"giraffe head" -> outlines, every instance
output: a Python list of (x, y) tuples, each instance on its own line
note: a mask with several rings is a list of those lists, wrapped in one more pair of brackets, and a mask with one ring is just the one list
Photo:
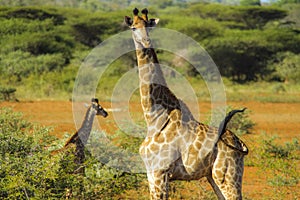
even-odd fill
[(107, 117), (108, 114), (99, 103), (98, 99), (96, 98), (92, 98), (91, 103), (91, 109), (93, 109), (93, 111), (97, 114), (95, 115), (100, 115), (104, 117)]
[(136, 7), (133, 11), (133, 16), (134, 14), (133, 20), (131, 17), (125, 16), (125, 22), (129, 27), (132, 31), (133, 40), (134, 40), (137, 49), (144, 49), (151, 48), (151, 41), (149, 37), (149, 28), (153, 27), (157, 26), (156, 25), (159, 21), (159, 19), (150, 19), (148, 20), (148, 9), (144, 9), (140, 12), (142, 12), (142, 16), (138, 16), (139, 11)]

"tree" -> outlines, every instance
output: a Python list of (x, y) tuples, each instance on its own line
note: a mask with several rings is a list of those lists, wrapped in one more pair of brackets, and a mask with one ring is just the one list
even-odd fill
[(281, 9), (275, 8), (262, 7), (252, 6), (242, 7), (239, 8), (240, 12), (239, 19), (237, 20), (240, 20), (245, 23), (248, 29), (262, 29), (268, 22), (276, 20), (282, 19), (287, 16), (287, 11)]
[(300, 0), (279, 0), (278, 3), (282, 5), (285, 4), (299, 3), (300, 3)]
[(285, 52), (287, 53), (280, 54), (278, 55), (279, 61), (280, 62), (275, 63), (274, 66), (276, 72), (275, 73), (280, 79), (286, 83), (291, 82), (296, 82), (299, 80), (300, 76), (300, 56), (299, 54), (295, 54), (291, 52)]
[(245, 6), (261, 6), (261, 4), (260, 0), (241, 0), (240, 3), (240, 5)]
[[(295, 69), (292, 67), (299, 65), (299, 60), (300, 46), (298, 45), (300, 42), (300, 38), (297, 31), (281, 28), (283, 29), (253, 30), (227, 30), (223, 37), (217, 37), (211, 40), (205, 41), (205, 46), (215, 62), (220, 68), (221, 74), (229, 77), (238, 82), (250, 81), (264, 79), (273, 72), (268, 66), (268, 62), (274, 63), (273, 58), (277, 58), (276, 63), (280, 63), (280, 67), (285, 66), (289, 69)], [(294, 70), (289, 76), (295, 75), (298, 76)], [(285, 55), (285, 51), (290, 51), (290, 53)], [(281, 77), (285, 79), (282, 73)]]

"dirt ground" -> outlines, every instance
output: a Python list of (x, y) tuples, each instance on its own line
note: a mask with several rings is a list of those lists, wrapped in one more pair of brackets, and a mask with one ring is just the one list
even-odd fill
[[(256, 144), (256, 138), (263, 133), (278, 135), (281, 139), (281, 141), (291, 141), (292, 138), (296, 138), (300, 139), (299, 131), (300, 129), (300, 103), (272, 103), (250, 102), (229, 102), (228, 104), (235, 108), (247, 107), (250, 112), (250, 117), (256, 124), (252, 134), (247, 135), (243, 137), (244, 142), (248, 145), (251, 150)], [(25, 118), (32, 122), (53, 127), (53, 134), (60, 138), (66, 132), (71, 134), (76, 131), (76, 129), (73, 118), (72, 107), (72, 102), (66, 101), (30, 101), (24, 102), (1, 102), (0, 107), (7, 106), (12, 107), (14, 111), (19, 111), (23, 113)], [(275, 199), (267, 197), (270, 192), (276, 190), (276, 188), (267, 185), (265, 176), (261, 173), (259, 173), (257, 168), (253, 167), (245, 167), (243, 186), (243, 193), (250, 199)], [(108, 109), (110, 115), (105, 120), (101, 117), (97, 117), (98, 122), (100, 125), (106, 132), (111, 133), (118, 127), (111, 112), (112, 111), (110, 102), (102, 102), (101, 105)], [(135, 113), (140, 113), (141, 111), (140, 103), (130, 103), (130, 112)], [(201, 103), (199, 105), (201, 112), (205, 113), (210, 111), (210, 103)], [(298, 193), (296, 199), (300, 198), (299, 183), (298, 186), (289, 189), (289, 193)], [(287, 194), (287, 199), (294, 199), (295, 195)], [(137, 114), (139, 118), (143, 119), (141, 114)]]

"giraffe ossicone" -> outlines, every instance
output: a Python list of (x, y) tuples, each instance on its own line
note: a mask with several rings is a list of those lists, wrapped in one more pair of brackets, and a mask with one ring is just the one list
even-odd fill
[(125, 22), (132, 31), (132, 36), (136, 49), (139, 73), (141, 102), (148, 131), (146, 138), (140, 147), (140, 154), (146, 167), (151, 199), (168, 199), (168, 182), (174, 180), (196, 180), (206, 176), (219, 199), (242, 199), (242, 192), (243, 158), (248, 152), (246, 145), (236, 136), (230, 131), (225, 129), (226, 125), (234, 114), (240, 111), (235, 111), (227, 116), (225, 119), (220, 132), (218, 132), (218, 128), (208, 126), (199, 122), (194, 118), (186, 104), (175, 96), (168, 87), (164, 77), (149, 35), (149, 28), (156, 26), (159, 20), (157, 19), (148, 19), (148, 11), (144, 9), (139, 17), (139, 12), (136, 8), (133, 11), (133, 18), (125, 16)]

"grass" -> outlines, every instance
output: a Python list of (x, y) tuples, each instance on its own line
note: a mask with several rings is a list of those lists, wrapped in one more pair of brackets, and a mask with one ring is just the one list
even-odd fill
[(273, 82), (253, 82), (245, 84), (239, 84), (233, 83), (225, 79), (226, 92), (228, 101), (254, 101), (263, 102), (278, 103), (282, 102), (291, 103), (300, 103), (300, 84), (288, 84)]
[[(224, 78), (224, 87), (226, 95), (227, 101), (251, 101), (266, 102), (277, 103), (281, 102), (294, 103), (300, 103), (300, 84), (289, 84), (269, 82), (253, 82), (245, 84), (238, 84)], [(194, 94), (190, 93), (198, 98), (199, 101), (211, 101), (211, 95), (209, 90), (206, 84), (202, 79), (196, 78), (187, 78), (187, 80), (190, 85), (185, 85), (193, 89)], [(180, 85), (173, 84), (177, 81), (167, 79), (170, 89), (177, 95), (181, 98), (180, 93), (183, 97), (186, 92), (183, 87), (177, 87)], [(105, 81), (105, 88), (106, 100), (110, 99), (110, 92), (108, 92), (110, 87), (109, 85), (115, 85), (114, 79), (109, 78), (109, 80)], [(131, 98), (138, 101), (140, 99), (138, 90), (132, 94)], [(103, 94), (103, 90), (99, 88), (98, 92)], [(179, 82), (179, 84), (185, 83), (187, 82)]]
[[(261, 102), (280, 103), (284, 102), (289, 103), (300, 103), (300, 84), (295, 84), (291, 83), (287, 84), (275, 82), (252, 82), (245, 84), (241, 84), (235, 83), (225, 78), (223, 79), (226, 98), (226, 100), (232, 102), (237, 102), (254, 101)], [(200, 102), (207, 102), (211, 101), (211, 97), (210, 92), (206, 84), (202, 79), (196, 78), (192, 78), (188, 77), (186, 80), (189, 82), (183, 82), (179, 81), (179, 85), (173, 84), (177, 82), (167, 78), (167, 81), (171, 90), (180, 98), (181, 98), (185, 101), (189, 98), (188, 95), (192, 96), (193, 94)], [(110, 101), (113, 87), (116, 85), (118, 78), (115, 77), (111, 78), (104, 78), (105, 85), (97, 89), (97, 96), (101, 96), (102, 99), (106, 101)], [(136, 87), (136, 91), (132, 93), (131, 99), (137, 102), (140, 101), (140, 95), (139, 97), (138, 87)], [(191, 87), (193, 91), (189, 90), (185, 91), (184, 87)], [(180, 86), (180, 84), (185, 84), (188, 83), (189, 85)]]
[[(165, 77), (170, 88), (177, 96), (185, 101), (195, 96), (200, 102), (211, 101), (211, 93), (215, 91), (209, 91), (207, 84), (212, 90), (223, 86), (226, 94), (227, 101), (253, 101), (279, 103), (277, 102), (300, 103), (300, 83), (264, 82), (266, 81), (251, 82), (240, 84), (232, 81), (222, 76), (222, 82), (218, 83), (206, 83), (200, 76), (196, 77), (187, 77), (185, 72), (180, 72), (181, 68), (161, 67), (165, 73)], [(60, 72), (50, 72), (42, 74), (33, 74), (26, 78), (23, 78), (22, 83), (10, 85), (8, 81), (4, 79), (0, 81), (0, 86), (10, 86), (17, 89), (15, 95), (18, 100), (33, 100), (37, 99), (46, 100), (68, 100), (72, 98), (74, 85), (78, 70), (79, 63), (75, 63), (65, 68)], [(94, 72), (88, 72), (82, 75), (85, 79), (80, 79), (87, 88), (82, 88), (84, 92), (92, 93), (95, 89), (96, 96), (102, 101), (112, 101), (113, 92), (118, 89), (130, 95), (131, 100), (140, 101), (139, 91), (138, 74), (136, 69), (132, 69), (132, 63), (122, 63), (122, 57), (106, 68), (101, 77), (98, 81), (93, 79), (96, 86), (90, 85), (91, 75), (94, 75)], [(89, 88), (91, 87), (98, 87), (96, 88)], [(174, 72), (173, 76), (171, 72)]]
[[(256, 135), (252, 142), (248, 141), (248, 146), (250, 149), (249, 155), (245, 157), (245, 166), (250, 168), (245, 173), (255, 173), (254, 181), (256, 185), (260, 185), (256, 189), (256, 194), (262, 194), (258, 199), (296, 199), (299, 197), (299, 193), (297, 189), (299, 187), (300, 179), (299, 169), (300, 163), (300, 152), (299, 137), (290, 139), (286, 142), (282, 142), (282, 138), (274, 134), (263, 132), (257, 135)], [(252, 186), (253, 182), (248, 178), (244, 184)]]

